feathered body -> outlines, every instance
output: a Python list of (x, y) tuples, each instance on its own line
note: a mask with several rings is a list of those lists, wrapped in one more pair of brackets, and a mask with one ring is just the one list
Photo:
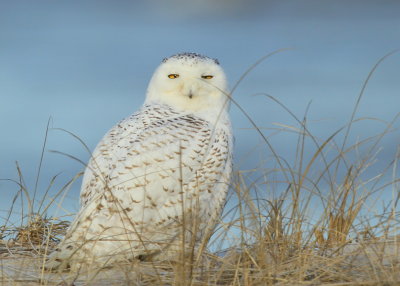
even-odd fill
[(232, 137), (230, 123), (227, 112), (228, 98), (224, 73), (216, 61), (196, 54), (178, 54), (165, 60), (155, 72), (149, 86), (145, 103), (141, 109), (112, 128), (100, 142), (94, 151), (84, 174), (81, 192), (81, 209), (58, 248), (51, 256), (46, 267), (52, 268), (79, 267), (82, 263), (106, 265), (118, 261), (176, 251), (183, 240), (186, 245), (197, 246), (201, 241), (213, 228), (224, 204), (229, 183), (232, 166)]

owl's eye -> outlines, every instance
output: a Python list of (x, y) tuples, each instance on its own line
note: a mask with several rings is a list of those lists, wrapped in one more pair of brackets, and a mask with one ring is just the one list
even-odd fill
[(173, 79), (175, 79), (179, 77), (179, 74), (170, 74), (169, 73), (168, 78)]
[(202, 78), (205, 79), (211, 79), (215, 76), (211, 75), (203, 75)]

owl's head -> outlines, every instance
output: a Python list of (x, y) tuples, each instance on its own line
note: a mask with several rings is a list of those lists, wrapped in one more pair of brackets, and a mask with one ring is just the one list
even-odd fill
[(169, 105), (181, 111), (196, 112), (205, 112), (220, 111), (227, 108), (228, 93), (225, 73), (219, 64), (217, 60), (208, 57), (193, 53), (177, 54), (163, 60), (154, 73), (148, 87), (146, 103), (160, 103)]

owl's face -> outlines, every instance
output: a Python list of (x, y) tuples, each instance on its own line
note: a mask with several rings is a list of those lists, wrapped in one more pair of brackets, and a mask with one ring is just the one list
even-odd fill
[(226, 79), (224, 72), (216, 60), (196, 54), (186, 53), (175, 55), (164, 60), (155, 72), (149, 84), (146, 102), (151, 102), (167, 104), (182, 111), (196, 112), (199, 111), (220, 111), (227, 107), (228, 93)]

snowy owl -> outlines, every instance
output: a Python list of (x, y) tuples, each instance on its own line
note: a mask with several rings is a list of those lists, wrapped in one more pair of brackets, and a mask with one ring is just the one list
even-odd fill
[(169, 257), (178, 251), (187, 248), (195, 251), (211, 233), (217, 221), (225, 201), (232, 169), (232, 134), (228, 114), (229, 98), (225, 74), (217, 60), (194, 53), (181, 53), (164, 59), (151, 78), (144, 103), (140, 110), (117, 124), (106, 134), (95, 149), (84, 173), (80, 198), (81, 208), (63, 240), (58, 247), (50, 256), (46, 267), (61, 270), (68, 267), (79, 269), (83, 264), (105, 266), (116, 262), (149, 257)]

